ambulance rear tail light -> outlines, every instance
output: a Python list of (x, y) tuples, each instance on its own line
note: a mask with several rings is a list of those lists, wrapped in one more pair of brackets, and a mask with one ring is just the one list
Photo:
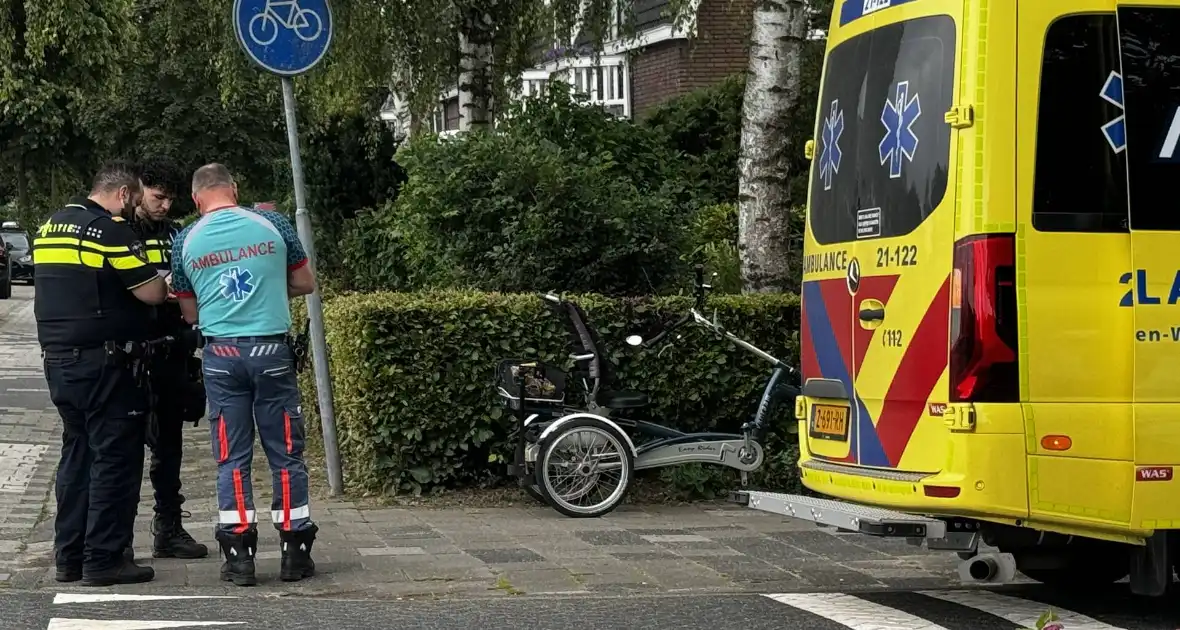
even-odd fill
[(954, 402), (1019, 402), (1019, 379), (1015, 260), (1015, 237), (1009, 234), (969, 236), (955, 244), (951, 284), (950, 379), (951, 387), (950, 400)]

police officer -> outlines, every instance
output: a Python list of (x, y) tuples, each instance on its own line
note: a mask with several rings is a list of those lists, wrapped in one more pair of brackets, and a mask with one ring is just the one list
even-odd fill
[[(185, 323), (176, 302), (167, 302), (154, 308), (151, 338), (158, 339), (168, 336), (177, 339), (172, 344), (157, 348), (152, 357), (149, 373), (153, 411), (147, 442), (151, 450), (149, 475), (154, 492), (154, 517), (151, 523), (153, 557), (193, 559), (207, 557), (208, 548), (194, 540), (181, 524), (185, 498), (181, 494), (182, 422), (198, 419), (204, 412), (203, 389), (190, 374), (190, 362), (196, 349), (193, 327)], [(143, 244), (149, 263), (162, 275), (169, 273), (172, 238), (181, 228), (168, 217), (180, 183), (180, 175), (173, 165), (163, 160), (148, 160), (141, 165), (140, 176), (143, 187), (142, 201), (129, 223)], [(200, 392), (200, 402), (193, 402), (193, 391)], [(130, 545), (125, 553), (133, 557)]]
[(148, 404), (141, 377), (143, 358), (149, 350), (146, 343), (151, 306), (165, 302), (167, 285), (148, 261), (142, 245), (126, 222), (143, 195), (137, 166), (122, 161), (104, 166), (95, 176), (90, 197), (74, 199), (40, 228), (33, 250), (37, 286), (34, 309), (50, 395), (63, 421), (63, 441), (56, 482), (55, 556), (58, 581), (94, 586), (146, 582), (154, 578), (154, 570), (127, 560), (123, 553), (130, 543), (141, 485)]

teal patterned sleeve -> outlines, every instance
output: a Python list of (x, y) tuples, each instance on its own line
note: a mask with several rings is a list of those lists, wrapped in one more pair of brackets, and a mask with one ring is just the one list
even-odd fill
[(275, 226), (281, 234), (287, 249), (287, 264), (289, 270), (297, 269), (308, 263), (308, 258), (296, 231), (286, 217), (275, 211), (264, 210), (258, 212)]
[(184, 267), (183, 244), (192, 226), (186, 227), (174, 238), (171, 257), (172, 287), (173, 293), (179, 297), (195, 297), (193, 286), (187, 276)]

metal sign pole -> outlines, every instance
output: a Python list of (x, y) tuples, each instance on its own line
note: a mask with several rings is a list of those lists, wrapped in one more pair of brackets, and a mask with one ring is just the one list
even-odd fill
[[(281, 77), (285, 116), (296, 202), (296, 228), (314, 271), (316, 266), (314, 239), (306, 198), (305, 184), (298, 137), (293, 77), (308, 71), (326, 55), (331, 43), (334, 25), (328, 0), (303, 0), (293, 3), (281, 3), (268, 0), (235, 0), (233, 10), (235, 34), (245, 53), (263, 69)], [(343, 493), (343, 478), (336, 431), (333, 396), (325, 337), (321, 296), (318, 288), (306, 298), (319, 412), (323, 436), (329, 486), (333, 495), (338, 496)]]
[[(342, 468), (339, 454), (335, 420), (332, 385), (330, 376), (324, 327), (321, 295), (317, 286), (314, 292), (306, 296), (306, 301), (313, 364), (329, 485), (333, 495), (343, 494)], [(311, 221), (307, 208), (305, 186), (296, 119), (296, 104), (292, 78), (282, 77), (282, 89), (296, 205), (296, 227), (314, 272), (317, 263)]]

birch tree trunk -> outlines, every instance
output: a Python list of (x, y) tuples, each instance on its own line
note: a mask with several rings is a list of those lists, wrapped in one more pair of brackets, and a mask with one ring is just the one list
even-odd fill
[[(462, 26), (459, 38), (460, 54), (460, 70), (458, 96), (460, 115), (460, 130), (465, 131), (488, 127), (491, 119), (491, 98), (493, 90), (490, 68), (494, 34), (494, 19), (491, 12), (477, 8), (469, 8), (463, 12)], [(493, 0), (491, 9), (496, 5)]]
[(809, 17), (805, 0), (755, 0), (749, 64), (742, 114), (741, 150), (739, 160), (739, 249), (744, 292), (785, 292), (796, 285), (790, 261), (789, 209), (791, 204), (788, 191), (791, 155), (802, 148), (792, 146), (789, 130), (789, 118), (800, 106), (801, 80), (801, 64)]

